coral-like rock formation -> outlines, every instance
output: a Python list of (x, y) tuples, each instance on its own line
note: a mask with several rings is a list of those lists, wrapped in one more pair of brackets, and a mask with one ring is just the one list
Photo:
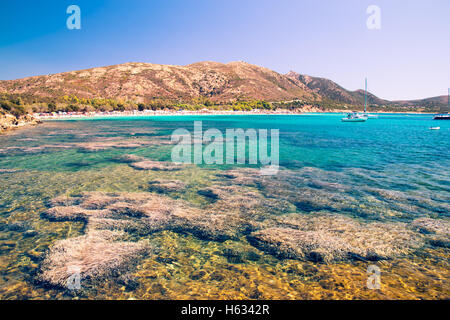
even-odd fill
[(424, 244), (422, 239), (406, 228), (406, 224), (396, 223), (362, 223), (346, 216), (326, 214), (315, 216), (294, 214), (279, 219), (279, 223), (273, 227), (257, 231), (248, 236), (249, 241), (256, 246), (279, 257), (324, 262), (329, 262), (350, 259), (375, 260), (388, 259), (400, 255), (409, 253)]
[(424, 234), (427, 239), (431, 245), (439, 247), (443, 247), (450, 248), (450, 221), (442, 219), (420, 218), (415, 220), (411, 223), (411, 227), (416, 230)]
[(165, 171), (171, 171), (180, 170), (182, 167), (182, 165), (177, 164), (169, 162), (154, 161), (148, 160), (144, 160), (137, 162), (133, 162), (129, 164), (130, 166), (136, 169), (143, 170)]
[(123, 163), (130, 163), (143, 161), (146, 159), (143, 157), (132, 154), (126, 154), (124, 155), (118, 156), (114, 158), (115, 161)]
[[(221, 241), (235, 237), (242, 228), (243, 219), (231, 213), (220, 213), (211, 208), (203, 209), (197, 208), (182, 200), (175, 200), (165, 196), (149, 193), (134, 193), (112, 194), (97, 192), (85, 193), (80, 197), (69, 198), (59, 197), (50, 202), (56, 206), (48, 209), (45, 214), (49, 219), (60, 220), (82, 220), (86, 222), (87, 230), (100, 230), (105, 229), (125, 231), (137, 230), (141, 233), (147, 234), (162, 230), (168, 230), (191, 233), (201, 238)], [(59, 205), (63, 203), (68, 205)]]
[(136, 258), (140, 257), (149, 251), (150, 247), (148, 243), (144, 241), (137, 242), (121, 241), (115, 241), (124, 235), (118, 232), (104, 231), (93, 231), (83, 236), (61, 240), (51, 247), (42, 263), (42, 267), (39, 276), (40, 280), (51, 285), (63, 287), (68, 287), (70, 278), (74, 276), (79, 277), (80, 285), (86, 280), (93, 280), (112, 275), (118, 275), (120, 271), (127, 270), (134, 263)]
[(178, 192), (184, 190), (187, 184), (179, 180), (168, 180), (158, 179), (150, 182), (149, 189), (149, 191), (155, 191), (160, 193), (173, 192)]

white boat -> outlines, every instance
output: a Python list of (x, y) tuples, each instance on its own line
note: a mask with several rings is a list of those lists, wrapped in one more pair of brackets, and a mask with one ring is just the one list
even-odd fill
[(341, 119), (342, 122), (363, 122), (367, 121), (368, 118), (365, 116), (356, 112), (351, 112), (353, 113), (348, 113), (347, 117)]
[(440, 130), (440, 127), (431, 127), (428, 129), (433, 130)]
[(433, 119), (436, 120), (450, 120), (450, 114), (448, 113), (446, 114), (439, 114), (435, 115)]
[(342, 118), (341, 121), (344, 122), (363, 122), (367, 121), (368, 118), (375, 118), (379, 116), (368, 114), (367, 111), (367, 77), (365, 80), (365, 94), (364, 113), (361, 113), (363, 114), (354, 111), (350, 113), (347, 114), (347, 117)]
[[(438, 114), (433, 117), (434, 120), (450, 120), (450, 113), (441, 113), (443, 114)], [(450, 89), (449, 87), (448, 92), (448, 108), (450, 111)]]

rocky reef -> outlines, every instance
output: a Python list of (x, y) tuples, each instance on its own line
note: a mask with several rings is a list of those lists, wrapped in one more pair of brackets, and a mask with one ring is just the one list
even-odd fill
[[(96, 280), (124, 268), (128, 265), (127, 261), (138, 261), (149, 247), (143, 242), (121, 241), (117, 243), (116, 239), (131, 234), (146, 236), (156, 231), (169, 230), (174, 232), (191, 234), (201, 239), (223, 241), (233, 238), (244, 228), (245, 221), (232, 214), (216, 213), (211, 210), (197, 208), (182, 200), (175, 200), (168, 197), (151, 193), (127, 193), (115, 194), (99, 192), (88, 192), (75, 197), (60, 196), (50, 201), (50, 208), (43, 214), (48, 219), (58, 221), (77, 220), (84, 221), (86, 225), (86, 234), (79, 237), (57, 241), (47, 254), (42, 264), (40, 279), (45, 282), (53, 285), (64, 286), (68, 276), (67, 269), (70, 265), (80, 269), (83, 278)], [(116, 253), (115, 259), (108, 253)]]
[(136, 169), (143, 170), (165, 171), (171, 171), (180, 170), (182, 167), (182, 165), (176, 164), (169, 162), (165, 162), (146, 160), (142, 160), (144, 161), (132, 162), (131, 161), (130, 166)]
[(186, 183), (182, 182), (184, 181), (176, 180), (157, 179), (152, 181), (151, 181), (149, 185), (149, 191), (154, 191), (159, 193), (178, 192), (183, 191), (186, 187)]
[(94, 281), (109, 276), (118, 276), (124, 271), (128, 270), (130, 266), (135, 263), (136, 259), (149, 252), (150, 248), (148, 242), (144, 241), (135, 242), (127, 241), (116, 241), (124, 237), (123, 233), (107, 231), (90, 231), (85, 235), (78, 237), (61, 240), (51, 247), (42, 264), (41, 271), (38, 277), (43, 282), (54, 286), (67, 287), (71, 277), (78, 276), (81, 284), (87, 281)]
[(399, 223), (364, 223), (348, 217), (337, 214), (326, 214), (304, 215), (294, 214), (280, 218), (274, 227), (257, 231), (248, 236), (249, 241), (257, 247), (279, 257), (329, 263), (351, 259), (357, 259), (365, 261), (373, 261), (392, 258), (401, 255), (410, 253), (423, 245), (423, 239), (407, 228), (407, 224)]
[(141, 234), (150, 234), (157, 231), (166, 230), (191, 233), (203, 239), (222, 241), (236, 237), (236, 233), (243, 227), (239, 224), (245, 224), (244, 220), (237, 216), (235, 212), (217, 212), (213, 207), (199, 208), (185, 201), (153, 193), (123, 193), (117, 194), (98, 192), (89, 192), (76, 197), (58, 197), (51, 201), (52, 207), (46, 211), (45, 216), (50, 219), (62, 221), (69, 220), (80, 220), (85, 221), (87, 230), (137, 231)]
[(411, 225), (413, 229), (417, 230), (425, 235), (429, 243), (433, 246), (439, 247), (450, 248), (450, 221), (442, 219), (437, 219), (429, 218), (425, 217), (414, 220)]
[[(85, 192), (74, 195), (61, 195), (50, 200), (43, 217), (55, 221), (80, 221), (84, 223), (84, 235), (58, 241), (50, 248), (41, 264), (39, 278), (45, 283), (63, 287), (71, 273), (66, 271), (75, 265), (84, 280), (96, 281), (117, 272), (126, 273), (149, 252), (155, 254), (148, 240), (160, 233), (168, 232), (220, 243), (242, 241), (253, 250), (251, 254), (242, 255), (229, 248), (222, 252), (229, 263), (243, 263), (247, 260), (260, 259), (264, 252), (281, 259), (290, 259), (324, 264), (388, 260), (411, 254), (427, 247), (448, 248), (449, 222), (444, 219), (436, 219), (424, 216), (406, 221), (392, 220), (389, 215), (373, 215), (382, 219), (364, 219), (359, 217), (360, 213), (368, 208), (359, 207), (350, 195), (342, 194), (345, 188), (331, 176), (323, 180), (321, 172), (306, 169), (302, 172), (280, 171), (280, 177), (263, 177), (254, 169), (236, 169), (213, 174), (212, 185), (190, 185), (182, 178), (185, 167), (164, 162), (152, 161), (133, 155), (120, 156), (117, 161), (131, 165), (143, 162), (147, 164), (143, 170), (154, 170), (156, 177), (149, 182), (146, 192)], [(410, 201), (411, 197), (400, 192), (391, 194), (381, 189), (376, 192), (390, 202), (392, 197), (415, 210), (420, 208)], [(184, 199), (186, 191), (197, 200), (192, 202)], [(308, 193), (304, 189), (306, 184), (313, 187)], [(367, 189), (368, 198), (376, 191)], [(380, 204), (375, 213), (384, 211)], [(325, 190), (332, 196), (321, 196)], [(116, 252), (116, 258), (112, 259), (112, 252)], [(156, 260), (164, 259), (157, 255)]]

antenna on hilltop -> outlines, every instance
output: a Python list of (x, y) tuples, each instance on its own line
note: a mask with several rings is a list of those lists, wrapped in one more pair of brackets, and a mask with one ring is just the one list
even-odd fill
[(364, 109), (364, 113), (368, 112), (367, 111), (367, 76), (365, 79), (365, 100)]

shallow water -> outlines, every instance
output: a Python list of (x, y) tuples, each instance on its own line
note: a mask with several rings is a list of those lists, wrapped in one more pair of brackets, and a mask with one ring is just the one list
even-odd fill
[[(382, 115), (365, 123), (341, 123), (339, 114), (293, 116), (179, 116), (61, 121), (50, 121), (38, 126), (14, 131), (0, 137), (0, 299), (71, 299), (76, 298), (157, 299), (450, 299), (449, 232), (445, 227), (450, 217), (450, 123), (433, 121), (429, 115)], [(159, 190), (158, 194), (170, 199), (185, 201), (196, 208), (243, 219), (263, 230), (275, 225), (285, 227), (286, 219), (310, 219), (312, 228), (320, 228), (313, 224), (314, 216), (346, 217), (363, 225), (377, 223), (407, 232), (410, 238), (406, 244), (420, 242), (409, 249), (375, 261), (363, 259), (340, 259), (327, 262), (299, 257), (286, 259), (280, 255), (282, 247), (269, 251), (249, 241), (249, 231), (238, 231), (229, 239), (217, 241), (200, 236), (194, 232), (169, 229), (143, 234), (127, 233), (130, 241), (148, 240), (154, 249), (150, 254), (136, 257), (134, 263), (126, 266), (126, 274), (130, 281), (125, 281), (117, 274), (104, 276), (100, 281), (89, 279), (82, 283), (82, 289), (74, 291), (43, 283), (39, 278), (48, 250), (62, 239), (77, 237), (87, 232), (86, 223), (81, 221), (53, 221), (44, 214), (50, 206), (50, 200), (60, 195), (76, 196), (86, 192), (134, 193), (157, 192), (149, 187), (153, 181), (162, 179), (182, 182), (184, 187), (177, 190)], [(187, 166), (175, 171), (138, 170), (120, 160), (121, 155), (133, 154), (150, 160), (170, 161), (170, 134), (177, 128), (193, 129), (193, 120), (203, 122), (203, 129), (216, 128), (224, 132), (228, 128), (280, 129), (280, 173), (273, 177), (261, 177), (252, 166), (210, 165)], [(366, 286), (368, 265), (377, 265), (381, 271), (381, 288), (373, 291)], [(414, 221), (421, 218), (431, 218), (445, 226), (438, 234), (414, 227)], [(231, 186), (233, 191), (217, 201), (198, 191), (210, 188), (218, 190)], [(228, 179), (225, 172), (233, 172), (239, 178)], [(437, 131), (428, 130), (437, 124), (442, 128)], [(385, 239), (376, 239), (381, 244)]]

